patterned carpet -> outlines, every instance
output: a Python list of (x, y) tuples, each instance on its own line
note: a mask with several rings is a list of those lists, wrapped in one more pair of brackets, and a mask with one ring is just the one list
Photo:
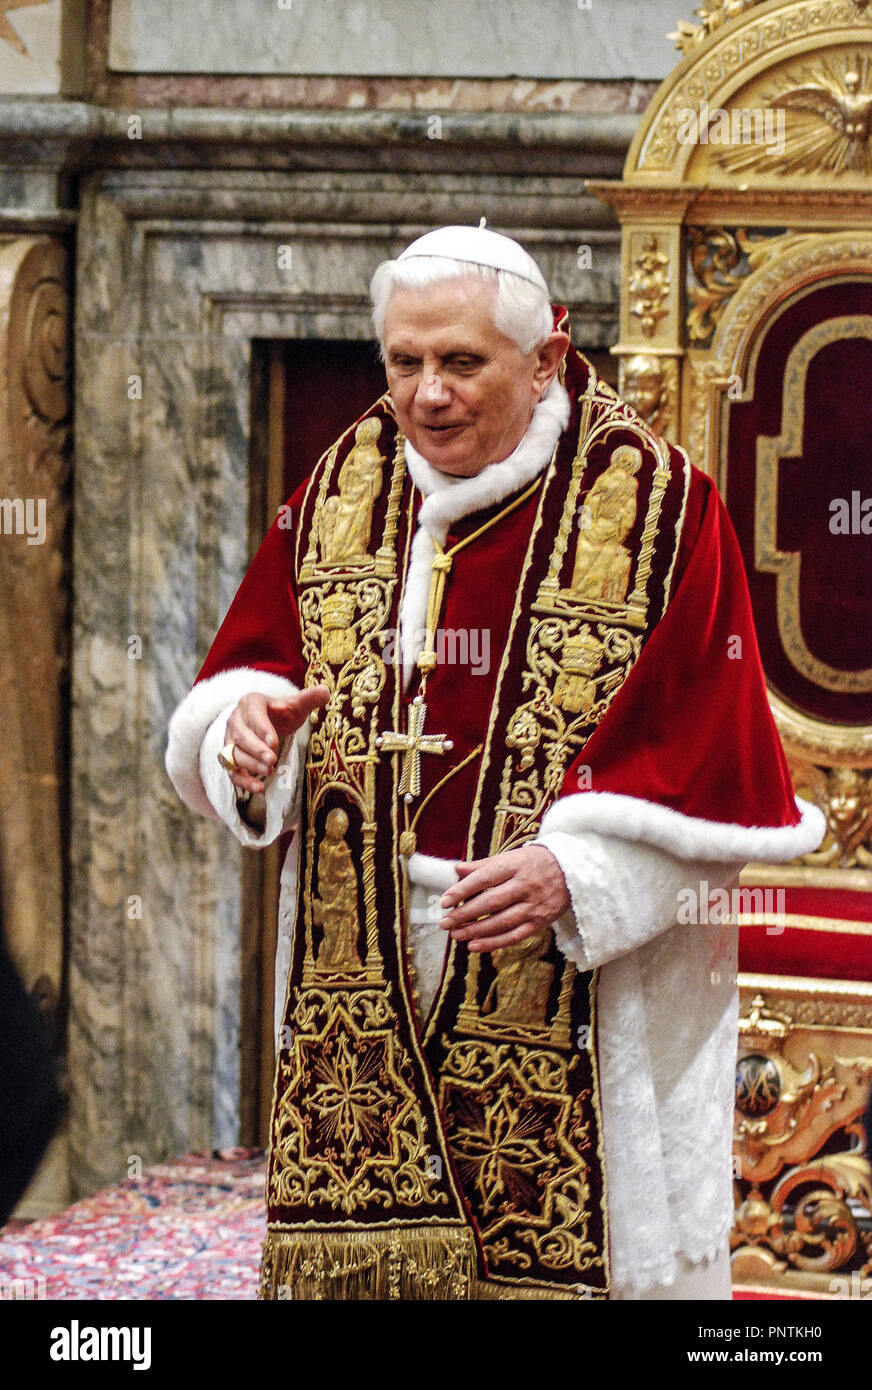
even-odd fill
[(12, 1222), (0, 1231), (0, 1297), (14, 1297), (25, 1280), (39, 1299), (255, 1300), (260, 1254), (265, 1228), (265, 1158), (261, 1150), (232, 1149), (194, 1154), (145, 1170), (142, 1176), (100, 1192), (51, 1217), (27, 1223)]
[[(236, 1148), (193, 1154), (147, 1169), (142, 1176), (104, 1190), (56, 1215), (31, 1222), (12, 1222), (0, 1231), (0, 1299), (28, 1296), (56, 1300), (256, 1300), (261, 1245), (265, 1229), (265, 1156), (262, 1150)], [(736, 1287), (735, 1299), (804, 1298), (804, 1294)]]

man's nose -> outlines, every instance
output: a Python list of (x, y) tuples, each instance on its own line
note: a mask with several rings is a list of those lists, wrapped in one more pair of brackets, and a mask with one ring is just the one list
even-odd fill
[(450, 394), (437, 369), (424, 367), (416, 392), (416, 403), (428, 407), (447, 405), (450, 400)]

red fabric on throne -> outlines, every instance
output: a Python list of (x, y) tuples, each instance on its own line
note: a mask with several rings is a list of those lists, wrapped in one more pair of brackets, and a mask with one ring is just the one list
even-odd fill
[[(800, 629), (814, 657), (838, 669), (855, 670), (872, 666), (872, 572), (869, 535), (831, 533), (830, 502), (859, 490), (863, 499), (872, 496), (869, 461), (872, 432), (872, 340), (847, 334), (821, 349), (810, 360), (804, 383), (804, 413), (801, 456), (779, 459), (776, 539), (780, 552), (800, 552)], [(801, 675), (783, 649), (776, 612), (776, 575), (758, 570), (755, 557), (755, 527), (760, 524), (756, 491), (758, 439), (778, 439), (788, 412), (798, 407), (786, 394), (785, 371), (790, 352), (809, 330), (834, 318), (872, 316), (872, 281), (831, 282), (808, 292), (774, 317), (760, 341), (754, 366), (753, 400), (727, 402), (725, 492), (748, 574), (756, 626), (769, 682), (782, 696), (814, 718), (839, 723), (872, 724), (872, 695), (829, 690)]]

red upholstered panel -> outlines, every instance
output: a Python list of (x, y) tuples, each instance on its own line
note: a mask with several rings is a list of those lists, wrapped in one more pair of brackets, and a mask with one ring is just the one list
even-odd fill
[(787, 927), (780, 934), (770, 935), (763, 924), (743, 925), (740, 931), (740, 970), (747, 973), (795, 976), (869, 982), (872, 978), (870, 959), (872, 955), (872, 926), (858, 927), (855, 934), (848, 934), (831, 923), (822, 922), (820, 930)]
[[(742, 972), (872, 982), (872, 894), (840, 890), (787, 888), (769, 891), (774, 912), (752, 913), (750, 923), (743, 917), (739, 942), (739, 967)], [(784, 895), (776, 900), (775, 891)]]
[[(781, 459), (779, 467), (777, 542), (780, 551), (801, 552), (800, 600), (801, 630), (814, 657), (839, 669), (860, 670), (872, 664), (872, 537), (863, 534), (835, 535), (830, 531), (830, 501), (859, 493), (862, 500), (872, 496), (872, 341), (855, 335), (823, 348), (811, 361), (806, 381), (802, 457)], [(797, 672), (782, 647), (776, 619), (776, 576), (755, 571), (754, 534), (757, 439), (781, 435), (784, 373), (790, 350), (810, 328), (829, 319), (853, 315), (872, 315), (872, 278), (830, 281), (789, 305), (763, 334), (755, 373), (753, 402), (728, 402), (725, 499), (745, 560), (764, 669), (771, 686), (801, 710), (823, 720), (845, 724), (872, 723), (872, 693), (851, 694), (821, 688)]]

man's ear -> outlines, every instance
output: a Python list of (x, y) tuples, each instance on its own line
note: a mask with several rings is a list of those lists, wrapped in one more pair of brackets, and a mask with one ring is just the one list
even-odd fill
[(570, 344), (570, 335), (556, 330), (534, 350), (538, 358), (537, 366), (534, 374), (533, 385), (541, 397), (549, 387), (558, 370)]

